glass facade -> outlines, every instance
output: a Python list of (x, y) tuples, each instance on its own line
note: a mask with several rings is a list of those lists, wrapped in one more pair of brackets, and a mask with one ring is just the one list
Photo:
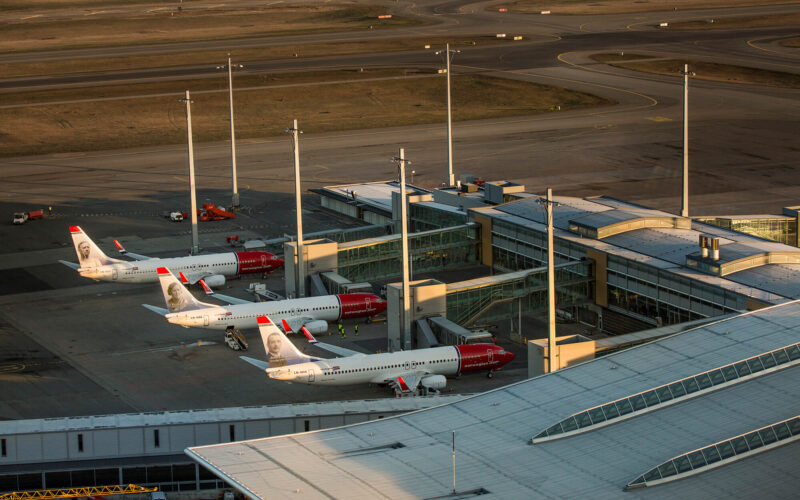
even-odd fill
[[(547, 307), (547, 268), (533, 270), (524, 276), (516, 276), (507, 278), (492, 284), (484, 284), (470, 288), (451, 290), (447, 292), (447, 319), (461, 325), (470, 324), (478, 318), (482, 320), (493, 320), (511, 317), (519, 312), (521, 306), (523, 314), (544, 311)], [(575, 305), (592, 299), (594, 288), (589, 261), (580, 261), (555, 268), (556, 300), (560, 307)]]
[(458, 213), (437, 208), (424, 203), (411, 203), (409, 206), (409, 216), (411, 231), (418, 232), (456, 226), (466, 224), (468, 220), (466, 213)]
[[(413, 272), (436, 271), (458, 267), (479, 262), (480, 234), (480, 226), (475, 223), (438, 230), (409, 234), (409, 252), (411, 256), (411, 265)], [(359, 246), (340, 248), (338, 254), (338, 273), (353, 282), (358, 282), (397, 277), (402, 274), (401, 241), (399, 236), (394, 238)]]
[(747, 306), (747, 298), (739, 294), (655, 268), (620, 257), (610, 255), (608, 259), (607, 271), (608, 303), (610, 308), (615, 308), (645, 318), (653, 318), (662, 325), (667, 325), (744, 310)]
[(797, 219), (790, 217), (777, 217), (775, 218), (753, 218), (749, 219), (745, 218), (740, 219), (730, 218), (698, 218), (697, 221), (736, 231), (793, 246), (797, 246)]
[[(608, 255), (607, 272), (607, 285), (608, 307), (617, 311), (652, 323), (655, 318), (656, 324), (668, 325), (747, 309), (747, 297), (712, 285), (700, 282), (663, 270), (619, 256)], [(546, 264), (546, 234), (541, 232), (494, 218), (492, 229), (493, 268), (501, 272), (505, 272), (538, 267)], [(587, 247), (572, 241), (554, 238), (555, 264), (572, 262), (585, 258)]]

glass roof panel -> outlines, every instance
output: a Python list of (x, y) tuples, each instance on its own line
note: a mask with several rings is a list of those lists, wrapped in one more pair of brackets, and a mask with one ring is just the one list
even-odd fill
[(782, 441), (786, 443), (797, 440), (800, 436), (792, 435), (789, 431), (791, 424), (800, 427), (800, 417), (793, 418), (754, 430), (746, 434), (737, 436), (711, 445), (699, 450), (694, 450), (672, 458), (650, 469), (627, 485), (626, 489), (635, 484), (638, 487), (652, 486), (664, 482), (680, 479), (681, 475), (700, 470), (704, 467), (721, 462), (731, 462), (750, 455), (758, 453), (764, 450), (766, 445)]
[[(617, 419), (635, 416), (640, 411), (653, 409), (672, 401), (676, 401), (701, 391), (714, 390), (745, 377), (752, 377), (764, 372), (765, 368), (770, 368), (781, 365), (789, 366), (793, 352), (797, 352), (799, 358), (798, 343), (786, 347), (758, 355), (695, 375), (646, 391), (619, 399), (572, 415), (536, 435), (532, 440), (533, 442), (554, 436), (576, 432), (582, 432), (596, 425)], [(791, 433), (800, 433), (800, 418), (797, 423), (790, 424)], [(799, 428), (795, 432), (793, 425)], [(737, 440), (736, 445), (742, 445)]]

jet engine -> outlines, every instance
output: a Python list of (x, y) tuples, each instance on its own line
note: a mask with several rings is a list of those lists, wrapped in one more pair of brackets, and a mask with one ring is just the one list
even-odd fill
[(431, 389), (437, 390), (445, 388), (446, 384), (446, 378), (444, 375), (440, 375), (431, 375), (423, 377), (420, 382), (420, 385), (430, 390)]
[(327, 321), (321, 320), (315, 320), (309, 322), (304, 325), (307, 330), (313, 335), (319, 335), (327, 333), (328, 325)]
[(214, 274), (216, 275), (211, 275), (205, 278), (204, 277), (204, 282), (210, 287), (216, 287), (223, 286), (226, 280), (224, 275), (218, 274)]

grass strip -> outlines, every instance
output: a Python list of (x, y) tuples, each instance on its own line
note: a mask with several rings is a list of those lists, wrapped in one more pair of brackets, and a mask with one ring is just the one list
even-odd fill
[[(181, 66), (226, 64), (228, 51), (209, 51), (137, 56), (49, 61), (25, 63), (0, 64), (0, 74), (5, 78), (57, 75), (103, 71), (115, 71), (139, 69), (150, 69)], [(401, 51), (422, 49), (426, 45), (430, 45), (432, 50), (444, 47), (445, 43), (458, 46), (509, 43), (494, 37), (435, 37), (437, 38), (389, 40), (316, 44), (275, 46), (253, 49), (239, 49), (231, 52), (234, 64), (245, 64), (255, 61), (259, 62), (284, 59)], [(430, 61), (435, 62), (441, 60), (432, 55)]]
[(396, 16), (386, 19), (378, 19), (388, 11), (384, 6), (323, 4), (291, 7), (185, 10), (178, 12), (171, 10), (151, 10), (124, 17), (91, 16), (52, 20), (52, 21), (35, 19), (31, 22), (8, 23), (0, 31), (0, 52), (18, 52), (140, 45), (205, 40), (219, 40), (267, 36), (274, 37), (329, 32), (355, 31), (423, 25), (421, 20)]
[(785, 88), (800, 88), (800, 75), (757, 68), (746, 67), (701, 61), (669, 59), (657, 59), (648, 61), (614, 62), (616, 54), (598, 54), (592, 56), (592, 59), (602, 62), (607, 62), (613, 66), (643, 72), (677, 77), (681, 76), (685, 64), (689, 64), (689, 69), (695, 73), (694, 78), (704, 80)]
[[(306, 133), (434, 123), (445, 123), (445, 77), (360, 81), (320, 85), (310, 83), (266, 89), (238, 90), (235, 95), (236, 137), (247, 138), (282, 135), (285, 127), (296, 117)], [(0, 155), (6, 156), (113, 149), (166, 144), (183, 144), (186, 140), (185, 105), (178, 102), (179, 94), (195, 81), (162, 83), (161, 90), (176, 93), (145, 99), (117, 99), (108, 101), (80, 102), (0, 110)], [(477, 75), (457, 75), (452, 78), (453, 120), (468, 120), (544, 113), (557, 109), (566, 110), (608, 105), (614, 102), (599, 97), (562, 88)], [(227, 92), (191, 95), (194, 138), (200, 142), (225, 140), (229, 136)], [(154, 87), (127, 86), (131, 95), (159, 91)], [(342, 71), (325, 75), (327, 81), (342, 79)], [(94, 95), (96, 89), (88, 89), (86, 97)], [(407, 69), (408, 74), (422, 74)]]
[(501, 8), (506, 8), (509, 12), (530, 13), (539, 13), (543, 11), (550, 11), (554, 15), (577, 15), (612, 14), (646, 12), (724, 8), (752, 6), (779, 5), (790, 3), (797, 3), (790, 0), (638, 0), (634, 1), (626, 0), (605, 0), (601, 2), (593, 0), (560, 0), (556, 2), (544, 0), (516, 0), (518, 1), (496, 3), (486, 8), (487, 10), (496, 11)]
[(775, 15), (752, 16), (710, 18), (681, 22), (670, 23), (667, 29), (676, 30), (716, 30), (739, 29), (788, 26), (797, 26), (800, 22), (800, 14), (777, 14)]

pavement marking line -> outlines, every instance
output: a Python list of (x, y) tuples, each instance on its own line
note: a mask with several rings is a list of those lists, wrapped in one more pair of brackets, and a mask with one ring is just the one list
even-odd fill
[(26, 367), (26, 364), (8, 364), (6, 365), (0, 365), (0, 373), (14, 373), (23, 371)]
[[(634, 91), (597, 83), (588, 82), (571, 79), (515, 70), (496, 70), (489, 68), (485, 68), (462, 65), (459, 66), (488, 72), (518, 74), (528, 76), (534, 76), (551, 80), (569, 82), (617, 91), (634, 95), (650, 101), (650, 103), (642, 107), (652, 107), (658, 105), (658, 100), (650, 96)], [(564, 53), (558, 55), (558, 60), (564, 63), (583, 70), (609, 74), (616, 76), (621, 76), (614, 73), (592, 69), (564, 60), (562, 57)], [(597, 112), (592, 114), (604, 114), (601, 112)], [(608, 111), (611, 112), (618, 112), (616, 111)]]
[(94, 15), (106, 13), (108, 11), (104, 11), (102, 10), (100, 11), (96, 11), (90, 12), (86, 14), (83, 15), (87, 16), (92, 16)]
[(136, 354), (180, 350), (185, 348), (189, 348), (213, 345), (218, 343), (214, 341), (202, 340), (197, 340), (199, 341), (187, 344), (180, 344), (171, 346), (151, 348), (126, 351), (112, 352), (111, 356), (120, 356), (132, 354)]
[(20, 20), (26, 20), (41, 17), (44, 15), (42, 14), (35, 14), (37, 15), (33, 15), (20, 18)]
[(672, 119), (665, 117), (660, 116), (657, 116), (653, 117), (647, 117), (646, 119), (651, 121), (658, 122), (668, 122), (673, 121)]
[(764, 38), (760, 38), (746, 41), (746, 44), (752, 48), (770, 53), (774, 53), (784, 55), (786, 54), (784, 52), (768, 49), (755, 45), (755, 43), (760, 41), (769, 39), (778, 40), (797, 37), (800, 36), (800, 34), (795, 34), (777, 38), (772, 37)]

